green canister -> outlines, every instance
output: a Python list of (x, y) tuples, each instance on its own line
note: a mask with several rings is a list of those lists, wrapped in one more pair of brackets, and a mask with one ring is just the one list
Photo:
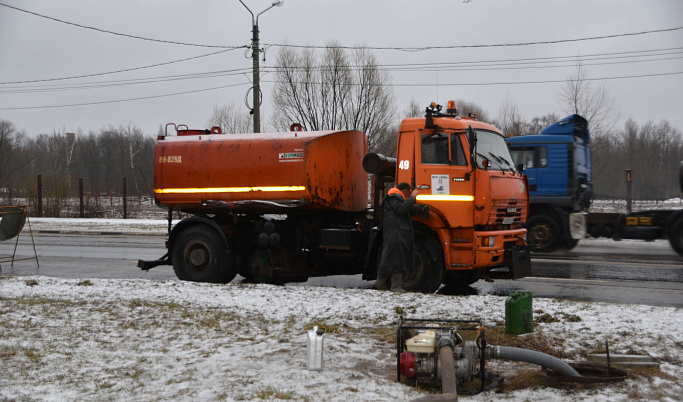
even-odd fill
[(515, 334), (521, 334), (533, 332), (532, 292), (528, 291), (514, 291), (509, 293), (509, 295), (506, 299), (505, 304), (505, 329), (506, 333)]

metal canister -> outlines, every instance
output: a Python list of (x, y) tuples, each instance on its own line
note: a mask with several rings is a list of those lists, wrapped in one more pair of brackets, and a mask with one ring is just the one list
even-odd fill
[(323, 350), (324, 330), (314, 326), (307, 334), (307, 370), (312, 371), (322, 371), (323, 365)]

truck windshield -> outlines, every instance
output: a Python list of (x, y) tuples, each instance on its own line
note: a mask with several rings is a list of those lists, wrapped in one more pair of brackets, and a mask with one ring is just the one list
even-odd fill
[(503, 137), (498, 133), (482, 130), (475, 130), (477, 135), (476, 152), (476, 160), (478, 168), (483, 168), (482, 161), (485, 159), (489, 160), (490, 164), (489, 169), (513, 171), (515, 170), (513, 162), (506, 144)]

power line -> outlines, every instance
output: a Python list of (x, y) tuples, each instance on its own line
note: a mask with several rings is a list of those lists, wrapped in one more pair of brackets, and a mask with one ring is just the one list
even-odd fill
[(210, 91), (245, 85), (249, 85), (249, 83), (241, 83), (239, 84), (235, 84), (203, 89), (188, 91), (159, 95), (148, 96), (116, 100), (94, 102), (71, 104), (55, 105), (20, 107), (16, 107), (0, 108), (0, 110), (28, 110), (43, 109), (60, 108), (84, 106), (91, 106), (96, 105), (118, 103), (143, 100), (154, 99), (167, 97), (190, 94)]
[[(520, 82), (500, 82), (478, 83), (454, 83), (416, 84), (396, 84), (391, 86), (405, 87), (418, 86), (480, 86), (503, 85), (515, 85), (538, 84), (562, 83), (568, 81), (565, 79), (561, 80), (526, 81)], [(594, 78), (584, 78), (580, 81), (594, 81), (611, 80), (628, 79), (641, 78), (676, 75), (683, 74), (683, 70), (678, 72), (662, 73), (635, 75), (610, 77)]]
[[(644, 35), (648, 34), (670, 32), (679, 30), (683, 30), (683, 26), (654, 30), (598, 36), (582, 38), (565, 39), (550, 41), (540, 41), (511, 43), (467, 45), (426, 46), (422, 47), (388, 47), (370, 46), (362, 48), (372, 50), (385, 50), (408, 51), (412, 52), (432, 50), (504, 47), (528, 46), (554, 44), (606, 39)], [(101, 29), (71, 22), (48, 16), (9, 5), (0, 2), (0, 6), (2, 6), (43, 18), (85, 29), (93, 30), (98, 32), (147, 41), (188, 46), (215, 48), (227, 48), (231, 49), (244, 48), (249, 46), (227, 46), (196, 44), (165, 40), (148, 38)], [(270, 44), (264, 43), (263, 46), (270, 46), (288, 48), (331, 49), (353, 49), (357, 46), (335, 46), (276, 44)]]
[(240, 69), (198, 73), (147, 78), (121, 80), (103, 81), (91, 83), (60, 85), (51, 85), (39, 87), (34, 86), (20, 87), (9, 87), (5, 89), (0, 89), (0, 94), (46, 92), (87, 89), (95, 89), (133, 85), (186, 80), (194, 79), (222, 77), (236, 75), (241, 75), (248, 72), (251, 72), (251, 68)]
[[(247, 70), (240, 72), (234, 72), (240, 70), (230, 70), (226, 71), (222, 71), (185, 75), (161, 77), (152, 79), (146, 79), (115, 81), (77, 85), (47, 87), (11, 88), (4, 90), (0, 90), (0, 94), (19, 94), (79, 90), (109, 88), (132, 85), (166, 82), (205, 78), (214, 78), (235, 75), (242, 75)], [(468, 86), (509, 85), (531, 84), (563, 82), (567, 80), (546, 80), (544, 81), (500, 82), (481, 83), (435, 84), (396, 84), (390, 85), (395, 87), (414, 86), (447, 86), (451, 85)], [(653, 74), (597, 78), (593, 79), (587, 78), (588, 81), (597, 80), (605, 80), (648, 77), (672, 75), (677, 73), (662, 73), (660, 74)], [(311, 82), (309, 84), (319, 85), (319, 83)], [(451, 71), (449, 70), (438, 70), (441, 71)], [(276, 81), (266, 81), (269, 82), (278, 82)], [(265, 72), (273, 72), (273, 70)]]
[[(565, 63), (578, 58), (575, 56), (558, 56), (554, 57), (510, 59), (455, 62), (395, 64), (378, 65), (377, 67), (391, 71), (401, 72), (422, 71), (459, 71), (474, 70), (485, 71), (523, 69), (556, 68), (572, 67), (573, 65), (561, 65), (547, 66), (552, 63)], [(30, 86), (6, 87), (0, 90), (0, 94), (42, 92), (101, 88), (203, 78), (220, 77), (241, 74), (251, 71), (249, 67), (237, 69), (208, 72), (135, 79), (100, 81), (91, 83), (47, 86), (43, 87)], [(591, 54), (577, 57), (582, 61), (621, 59), (629, 59), (680, 54), (683, 47), (673, 48), (620, 52)], [(596, 63), (586, 63), (586, 65), (602, 65), (661, 61), (680, 57), (676, 57)], [(223, 50), (205, 55), (153, 65), (163, 65), (226, 52), (229, 50)], [(288, 66), (287, 69), (308, 69), (323, 70), (328, 67), (320, 66), (307, 67), (297, 66)], [(83, 76), (44, 80), (22, 81), (31, 83), (64, 80), (83, 77)], [(261, 71), (268, 72), (276, 72), (283, 67), (269, 67)], [(84, 77), (98, 76), (116, 73), (117, 71), (93, 74)], [(129, 71), (147, 68), (152, 66), (145, 66), (119, 71)], [(343, 66), (347, 69), (358, 69), (364, 66)], [(11, 83), (0, 83), (6, 85)]]
[(683, 47), (670, 48), (622, 52), (602, 53), (568, 56), (559, 56), (536, 58), (502, 59), (493, 59), (473, 61), (446, 62), (436, 63), (390, 64), (381, 65), (381, 67), (388, 68), (397, 66), (401, 67), (431, 65), (459, 65), (476, 66), (495, 65), (502, 64), (507, 65), (541, 63), (550, 63), (568, 60), (579, 60), (583, 61), (588, 60), (619, 59), (624, 58), (648, 57), (653, 55), (644, 53), (658, 53), (654, 56), (674, 54), (679, 54)]
[[(381, 64), (373, 67), (367, 66), (304, 66), (269, 67), (265, 71), (292, 70), (301, 70), (353, 69), (374, 68), (400, 72), (423, 71), (465, 71), (469, 70), (482, 71), (521, 69), (556, 68), (572, 67), (576, 64), (565, 64), (574, 61), (589, 62), (584, 64), (590, 66), (653, 62), (658, 61), (680, 59), (683, 52), (677, 51), (676, 52), (642, 55), (621, 56), (612, 58), (583, 56), (565, 56), (533, 59), (529, 58), (523, 59), (493, 60), (465, 62), (454, 62), (391, 64)], [(655, 56), (672, 56), (637, 60), (609, 61), (614, 60), (650, 57)], [(565, 63), (560, 65), (557, 63)]]
[[(656, 33), (670, 32), (679, 30), (683, 30), (683, 27), (676, 27), (663, 29), (628, 33), (607, 35), (582, 38), (566, 39), (550, 41), (519, 42), (517, 43), (468, 45), (424, 46), (426, 47), (388, 47), (362, 46), (362, 48), (370, 50), (391, 50), (417, 52), (419, 51), (434, 50), (462, 49), (475, 48), (513, 47), (522, 46), (543, 45), (606, 39), (634, 36)], [(263, 44), (269, 46), (288, 48), (323, 49), (353, 49), (358, 48), (355, 46), (334, 45), (330, 46), (304, 45), (275, 44)]]
[(20, 81), (0, 82), (0, 85), (2, 85), (32, 83), (68, 80), (101, 76), (134, 71), (178, 63), (224, 53), (236, 49), (227, 49), (219, 51), (197, 56), (176, 60), (166, 62), (143, 66), (106, 72), (75, 76), (45, 79), (41, 79)]
[[(521, 65), (511, 64), (474, 65), (470, 66), (444, 65), (425, 65), (413, 67), (407, 67), (389, 68), (388, 71), (401, 72), (438, 71), (442, 72), (453, 71), (489, 71), (512, 70), (522, 70), (539, 69), (560, 68), (575, 67), (575, 64), (566, 64), (570, 61), (550, 61), (548, 62), (523, 63)], [(649, 63), (659, 61), (682, 59), (683, 55), (680, 56), (656, 58), (652, 59), (644, 60), (614, 61), (598, 62), (593, 62), (581, 63), (585, 66), (599, 66), (625, 64), (644, 63)], [(565, 63), (558, 65), (547, 65), (550, 63)], [(530, 64), (544, 64), (542, 65), (528, 65)]]
[(81, 28), (114, 35), (124, 37), (141, 40), (169, 44), (198, 47), (215, 48), (231, 48), (231, 49), (244, 47), (246, 46), (233, 46), (235, 47), (228, 46), (210, 45), (186, 43), (174, 41), (155, 39), (147, 38), (135, 35), (125, 34), (93, 27), (83, 25), (63, 20), (12, 6), (4, 3), (0, 3), (0, 6), (2, 6), (39, 17), (51, 20), (57, 22)]
[[(503, 85), (543, 84), (560, 83), (566, 82), (568, 80), (564, 79), (562, 80), (552, 80), (530, 81), (506, 82), (465, 83), (447, 83), (419, 84), (415, 83), (407, 84), (363, 84), (366, 85), (385, 85), (395, 87), (424, 87), (447, 86), (480, 86)], [(622, 76), (594, 78), (584, 78), (580, 81), (597, 81), (608, 80), (629, 79), (676, 75), (683, 74), (683, 70), (678, 72), (662, 73)], [(319, 82), (295, 82), (296, 84), (319, 85), (323, 84)], [(279, 81), (266, 81), (265, 82), (276, 83)], [(361, 85), (359, 84), (341, 84), (344, 85)]]
[[(229, 70), (158, 77), (139, 79), (104, 81), (92, 83), (65, 85), (58, 85), (38, 87), (11, 87), (4, 89), (0, 89), (0, 94), (20, 94), (97, 89), (110, 88), (135, 85), (180, 81), (197, 79), (216, 78), (238, 75), (243, 75), (251, 70), (246, 68), (245, 69)], [(476, 66), (461, 67), (451, 66), (436, 66), (426, 64), (419, 67), (413, 66), (406, 68), (390, 68), (389, 71), (402, 72), (439, 71), (443, 72), (450, 71), (489, 71), (523, 69), (559, 68), (574, 67), (574, 65), (550, 66), (528, 66), (522, 67), (500, 66), (492, 68), (484, 68)], [(584, 65), (622, 64), (627, 63), (660, 61), (665, 59), (656, 59), (652, 60), (605, 63), (588, 63)], [(276, 68), (262, 69), (263, 73), (272, 73), (277, 71), (277, 67)], [(293, 67), (300, 70), (303, 67)]]
[[(0, 108), (0, 111), (13, 110), (27, 110), (59, 108), (99, 105), (161, 98), (182, 95), (204, 92), (246, 85), (250, 83), (241, 83), (210, 88), (159, 95), (116, 100), (95, 102), (72, 104), (37, 106)], [(455, 83), (421, 84), (387, 84), (393, 87), (423, 87), (446, 86), (480, 86), (503, 85), (522, 85), (559, 83), (566, 82), (566, 80), (545, 80), (543, 81), (498, 82), (478, 83)], [(612, 80), (642, 78), (664, 76), (678, 75), (683, 74), (683, 71), (675, 72), (624, 76), (581, 79), (584, 81), (591, 81)], [(306, 84), (315, 85), (322, 85), (318, 82), (309, 82)], [(275, 83), (278, 81), (265, 81), (264, 82)], [(349, 84), (353, 86), (359, 84)]]

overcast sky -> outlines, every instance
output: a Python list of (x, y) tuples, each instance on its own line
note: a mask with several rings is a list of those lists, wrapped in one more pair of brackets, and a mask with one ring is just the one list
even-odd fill
[[(506, 98), (518, 107), (524, 119), (561, 111), (558, 98), (562, 83), (575, 69), (576, 57), (581, 57), (589, 77), (595, 86), (604, 85), (615, 100), (622, 123), (630, 117), (640, 124), (665, 119), (683, 131), (683, 0), (574, 0), (570, 1), (478, 0), (391, 0), (286, 0), (284, 6), (271, 9), (259, 17), (261, 43), (267, 48), (262, 68), (273, 66), (281, 44), (323, 46), (332, 39), (348, 46), (363, 44), (372, 48), (394, 48), (373, 50), (381, 64), (389, 67), (399, 112), (414, 98), (420, 105), (460, 98), (479, 104), (494, 118)], [(245, 96), (250, 86), (252, 62), (245, 48), (251, 41), (251, 14), (236, 0), (0, 0), (1, 4), (26, 10), (22, 11), (0, 5), (0, 117), (32, 136), (55, 132), (96, 132), (107, 125), (135, 125), (151, 136), (165, 123), (184, 123), (193, 128), (205, 128), (215, 105), (233, 104), (246, 111)], [(272, 72), (262, 76), (262, 129), (266, 131), (271, 110)], [(272, 0), (242, 0), (257, 14), (270, 6)], [(427, 48), (419, 52), (404, 48)]]

